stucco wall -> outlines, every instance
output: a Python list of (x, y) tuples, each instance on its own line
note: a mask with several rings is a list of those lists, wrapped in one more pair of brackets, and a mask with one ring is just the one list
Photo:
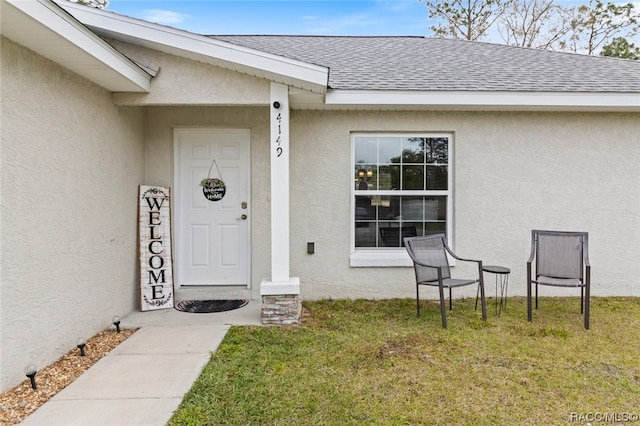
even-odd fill
[[(350, 133), (375, 131), (448, 132), (453, 133), (454, 213), (453, 247), (458, 254), (511, 268), (510, 295), (526, 295), (526, 263), (530, 250), (531, 229), (581, 230), (590, 232), (593, 295), (639, 295), (640, 256), (640, 188), (635, 182), (640, 176), (636, 168), (640, 161), (640, 118), (637, 114), (412, 112), (395, 113), (291, 111), (291, 276), (301, 277), (303, 298), (382, 298), (415, 296), (413, 268), (351, 268), (349, 262), (351, 168), (350, 161)], [(260, 279), (270, 276), (268, 117), (268, 108), (168, 108), (154, 107), (148, 112), (147, 161), (149, 183), (173, 186), (173, 126), (198, 126), (250, 128), (252, 135), (252, 271), (253, 295), (258, 296)], [(577, 295), (577, 291), (557, 290), (545, 287), (542, 291), (545, 295)], [(306, 254), (306, 242), (315, 241), (315, 255)], [(475, 289), (468, 287), (455, 293), (475, 297)], [(463, 274), (470, 269), (461, 263), (454, 273)], [(488, 294), (494, 294), (493, 281), (488, 281)]]
[(139, 63), (159, 71), (151, 83), (151, 90), (149, 94), (119, 93), (114, 94), (114, 102), (119, 104), (172, 105), (215, 104), (220, 105), (266, 105), (269, 101), (269, 84), (267, 80), (253, 77), (176, 56), (114, 40), (109, 40), (117, 49)]
[(144, 131), (142, 110), (114, 106), (108, 92), (4, 38), (1, 47), (2, 52), (1, 215), (1, 313), (0, 390), (8, 389), (25, 379), (23, 367), (32, 361), (41, 369), (74, 347), (78, 337), (87, 338), (110, 326), (112, 315), (128, 313), (137, 307), (137, 186), (144, 182)]
[[(640, 114), (550, 113), (417, 113), (296, 112), (292, 114), (291, 147), (291, 221), (292, 276), (301, 276), (304, 298), (349, 297), (383, 298), (415, 295), (414, 277), (412, 268), (349, 268), (349, 221), (351, 173), (350, 158), (350, 131), (442, 131), (454, 134), (454, 224), (453, 247), (460, 256), (483, 259), (485, 263), (507, 266), (512, 270), (509, 295), (526, 295), (526, 264), (530, 251), (530, 233), (532, 229), (589, 231), (592, 269), (592, 295), (640, 295), (640, 219), (640, 186), (636, 184), (640, 176)], [(545, 287), (542, 294), (577, 295), (579, 292)], [(306, 241), (315, 241), (315, 255), (306, 255)], [(475, 296), (475, 289), (468, 287), (462, 294)], [(463, 273), (465, 268), (458, 267), (454, 274)]]

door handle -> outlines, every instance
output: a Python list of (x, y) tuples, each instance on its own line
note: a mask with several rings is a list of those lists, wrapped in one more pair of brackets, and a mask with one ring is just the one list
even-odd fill
[(247, 215), (246, 214), (242, 214), (241, 216), (236, 218), (236, 220), (245, 220), (247, 219)]

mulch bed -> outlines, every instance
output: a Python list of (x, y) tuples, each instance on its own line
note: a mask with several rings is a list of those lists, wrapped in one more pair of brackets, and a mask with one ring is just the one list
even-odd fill
[(74, 348), (56, 362), (38, 371), (35, 377), (37, 389), (32, 389), (30, 380), (25, 377), (25, 381), (16, 387), (0, 394), (0, 425), (17, 425), (38, 408), (62, 390), (103, 357), (134, 333), (137, 329), (122, 329), (119, 333), (114, 330), (106, 330), (87, 340), (85, 350), (85, 356), (81, 356), (79, 348)]

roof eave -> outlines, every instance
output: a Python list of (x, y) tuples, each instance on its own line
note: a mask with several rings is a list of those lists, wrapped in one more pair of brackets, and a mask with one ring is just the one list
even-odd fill
[(49, 59), (112, 92), (149, 92), (151, 76), (89, 30), (50, 0), (1, 0), (2, 8), (1, 32), (3, 36)]
[(331, 109), (356, 110), (433, 110), (498, 111), (547, 111), (640, 112), (640, 93), (598, 92), (528, 92), (506, 91), (390, 91), (368, 90), (329, 90), (326, 96), (326, 106)]
[(251, 49), (181, 30), (127, 17), (123, 15), (88, 7), (65, 1), (60, 3), (62, 7), (98, 34), (106, 38), (112, 38), (174, 55), (277, 82), (317, 93), (325, 93), (329, 74), (328, 68), (286, 58)]

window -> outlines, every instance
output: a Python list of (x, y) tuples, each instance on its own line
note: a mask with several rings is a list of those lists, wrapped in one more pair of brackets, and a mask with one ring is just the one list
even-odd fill
[(450, 166), (451, 134), (384, 135), (354, 134), (352, 138), (353, 152), (353, 209), (354, 225), (353, 242), (354, 252), (392, 250), (404, 252), (402, 238), (437, 233), (449, 233), (451, 190)]

